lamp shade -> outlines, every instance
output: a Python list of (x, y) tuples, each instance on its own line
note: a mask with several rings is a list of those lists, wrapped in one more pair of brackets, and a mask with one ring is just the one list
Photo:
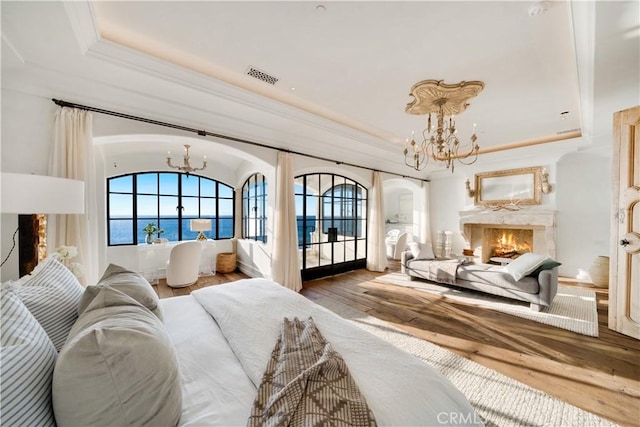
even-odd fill
[(1, 197), (0, 212), (16, 214), (84, 214), (84, 181), (48, 176), (12, 173), (1, 173)]
[(211, 229), (211, 220), (209, 219), (192, 219), (190, 222), (190, 227), (191, 231), (196, 231), (200, 232), (205, 231), (210, 231)]

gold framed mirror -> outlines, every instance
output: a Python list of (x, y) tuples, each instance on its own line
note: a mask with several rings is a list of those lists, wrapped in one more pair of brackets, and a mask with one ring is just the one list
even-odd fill
[(474, 204), (484, 206), (510, 205), (532, 205), (541, 204), (541, 187), (542, 167), (529, 167), (516, 169), (488, 172), (475, 174), (475, 187)]

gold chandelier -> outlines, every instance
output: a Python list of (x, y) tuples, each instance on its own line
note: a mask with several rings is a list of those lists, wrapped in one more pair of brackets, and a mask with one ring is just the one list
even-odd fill
[(189, 151), (190, 145), (185, 144), (185, 154), (183, 158), (183, 165), (173, 165), (171, 159), (171, 154), (169, 151), (167, 157), (166, 162), (169, 167), (174, 168), (186, 173), (188, 175), (191, 173), (205, 169), (207, 165), (206, 156), (204, 156), (203, 163), (202, 167), (198, 168), (195, 168), (190, 165), (190, 160)]
[(417, 143), (412, 132), (411, 140), (407, 139), (404, 150), (405, 164), (418, 171), (423, 169), (428, 164), (429, 158), (442, 162), (453, 172), (455, 167), (454, 160), (456, 159), (461, 163), (467, 165), (474, 163), (477, 159), (479, 147), (477, 143), (476, 124), (474, 124), (473, 132), (470, 138), (470, 144), (461, 145), (457, 135), (455, 116), (465, 110), (468, 105), (467, 100), (479, 94), (484, 89), (484, 83), (480, 81), (463, 82), (456, 84), (447, 84), (440, 80), (425, 80), (415, 84), (412, 88), (410, 94), (414, 98), (412, 102), (408, 103), (405, 110), (407, 114), (428, 115), (427, 126), (422, 133), (423, 137), (421, 142)]

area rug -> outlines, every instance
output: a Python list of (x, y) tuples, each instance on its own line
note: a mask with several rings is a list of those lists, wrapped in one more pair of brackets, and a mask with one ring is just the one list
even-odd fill
[(492, 369), (483, 366), (431, 343), (415, 337), (381, 320), (326, 297), (319, 296), (312, 298), (314, 302), (353, 322), (363, 329), (412, 354), (437, 369), (451, 381), (467, 397), (486, 426), (611, 426), (615, 424), (508, 377)]
[(514, 300), (474, 291), (469, 291), (459, 288), (452, 288), (421, 280), (410, 280), (406, 274), (400, 273), (389, 273), (376, 279), (387, 283), (422, 290), (466, 303), (501, 312), (585, 335), (598, 337), (598, 320), (596, 298), (595, 292), (590, 290), (559, 285), (557, 294), (551, 306), (539, 312), (533, 311), (529, 308), (529, 303)]

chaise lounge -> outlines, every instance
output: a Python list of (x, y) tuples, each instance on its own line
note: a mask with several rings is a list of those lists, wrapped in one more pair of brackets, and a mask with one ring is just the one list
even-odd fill
[(412, 280), (421, 279), (478, 291), (513, 299), (529, 302), (531, 310), (538, 311), (550, 306), (557, 292), (558, 284), (557, 262), (548, 257), (535, 254), (524, 254), (507, 266), (502, 266), (466, 263), (461, 260), (447, 260), (437, 259), (433, 256), (420, 256), (419, 251), (413, 250), (403, 252), (401, 260), (401, 268)]

